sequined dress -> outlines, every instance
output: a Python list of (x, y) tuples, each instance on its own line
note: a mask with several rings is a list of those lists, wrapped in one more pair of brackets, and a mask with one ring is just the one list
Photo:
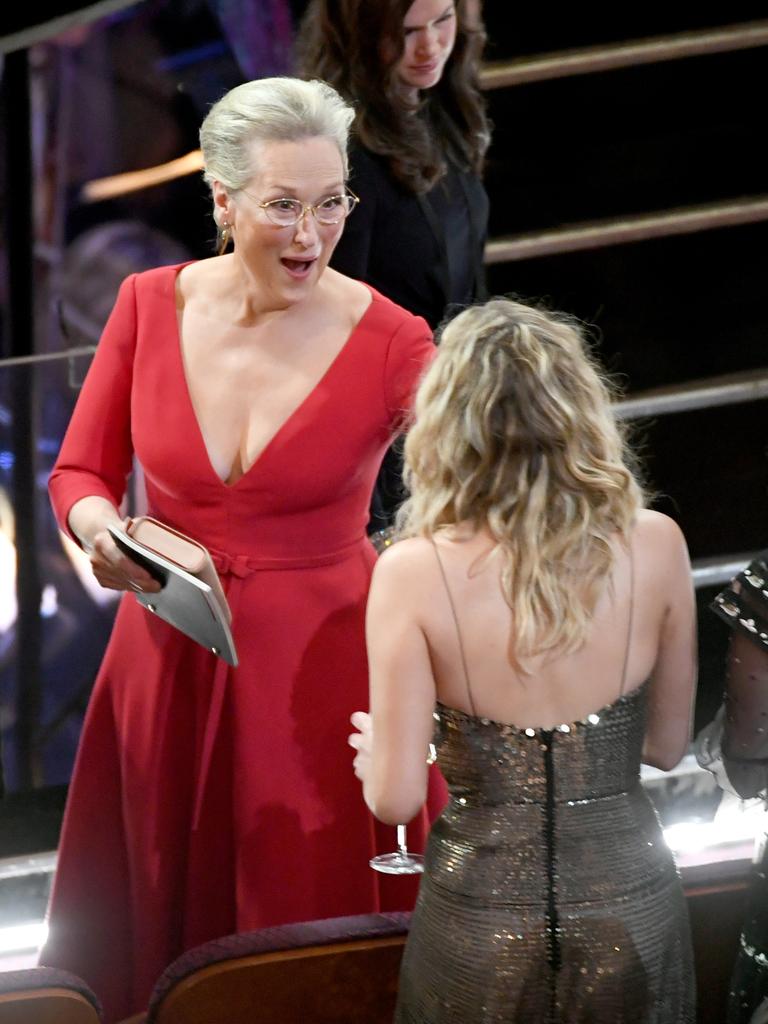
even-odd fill
[[(723, 734), (727, 719), (732, 754), (738, 755), (752, 747), (754, 739), (768, 728), (768, 704), (754, 693), (747, 695), (743, 688), (755, 689), (755, 678), (732, 672), (729, 676), (726, 702), (715, 720), (697, 737), (696, 750), (700, 764), (714, 773), (723, 787), (743, 797), (768, 796), (768, 763), (767, 759), (724, 755), (722, 749)], [(766, 1024), (768, 1020), (768, 835), (758, 845), (747, 905), (749, 909), (740, 937), (739, 949), (731, 980), (725, 1024)], [(712, 608), (735, 633), (740, 633), (768, 653), (768, 549), (755, 558), (714, 600)], [(748, 730), (742, 733), (735, 726), (727, 705), (748, 696), (753, 713)]]
[(687, 913), (679, 878), (653, 808), (639, 781), (648, 687), (647, 683), (586, 718), (554, 729), (522, 729), (438, 704), (435, 710), (438, 763), (449, 786), (450, 803), (432, 827), (420, 892), (402, 965), (396, 1024), (576, 1024), (681, 1024), (695, 1020), (693, 971)]

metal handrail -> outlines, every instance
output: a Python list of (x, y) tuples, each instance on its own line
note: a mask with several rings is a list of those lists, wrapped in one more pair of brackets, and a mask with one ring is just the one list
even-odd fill
[(10, 367), (20, 366), (59, 361), (76, 357), (93, 355), (96, 351), (96, 346), (92, 345), (74, 347), (61, 352), (43, 353), (17, 357), (0, 358), (0, 370)]
[(636, 393), (621, 400), (615, 405), (615, 413), (618, 419), (627, 420), (734, 404), (740, 404), (768, 397), (768, 367), (728, 375), (710, 378)]
[(489, 90), (564, 77), (568, 77), (716, 53), (729, 52), (768, 45), (768, 20), (758, 20), (692, 32), (678, 33), (604, 45), (581, 48), (486, 64), (480, 71), (481, 88)]
[(567, 252), (580, 251), (720, 228), (760, 222), (768, 220), (768, 194), (668, 210), (571, 225), (547, 231), (529, 233), (491, 240), (485, 247), (485, 264), (517, 261)]
[(695, 589), (711, 586), (718, 586), (727, 583), (747, 566), (756, 556), (757, 552), (749, 552), (741, 554), (724, 555), (716, 557), (696, 560), (692, 563), (692, 575)]
[[(615, 415), (622, 420), (630, 420), (706, 408), (737, 404), (768, 398), (768, 367), (723, 376), (691, 381), (678, 385), (644, 391), (632, 394), (618, 401), (614, 407)], [(93, 356), (97, 346), (87, 345), (70, 348), (61, 352), (37, 354), (28, 356), (0, 359), (0, 371), (17, 366), (68, 360), (74, 357)]]
[[(599, 46), (569, 50), (506, 61), (486, 63), (481, 69), (479, 77), (481, 89), (490, 90), (532, 82), (572, 76), (720, 52), (729, 52), (768, 45), (768, 20), (758, 20), (693, 32), (679, 33)], [(202, 156), (199, 150), (193, 150), (170, 162), (87, 182), (82, 188), (81, 199), (85, 202), (99, 201), (168, 182), (202, 169)], [(128, 0), (111, 0), (118, 5)]]
[(57, 854), (56, 850), (52, 850), (0, 859), (0, 882), (10, 878), (16, 878), (38, 874), (50, 874), (55, 870), (57, 859)]
[(0, 53), (8, 53), (27, 48), (56, 36), (74, 27), (87, 24), (96, 19), (104, 17), (128, 6), (135, 4), (138, 0), (95, 0), (77, 9), (61, 15), (50, 16), (43, 22), (7, 35), (0, 36)]

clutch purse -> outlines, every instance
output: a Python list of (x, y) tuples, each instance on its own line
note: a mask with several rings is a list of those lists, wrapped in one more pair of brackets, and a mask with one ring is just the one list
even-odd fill
[(216, 570), (208, 550), (199, 542), (148, 516), (132, 519), (126, 531), (111, 525), (107, 528), (121, 551), (152, 575), (163, 587), (157, 594), (134, 593), (136, 600), (150, 612), (161, 618), (233, 666), (239, 664), (230, 628), (231, 613)]

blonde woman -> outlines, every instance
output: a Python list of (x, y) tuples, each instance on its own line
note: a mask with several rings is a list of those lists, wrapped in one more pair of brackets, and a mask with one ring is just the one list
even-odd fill
[(416, 395), (416, 421), (406, 444), (406, 478), (413, 496), (400, 514), (403, 539), (382, 557), (374, 571), (367, 622), (371, 683), (370, 714), (355, 713), (355, 765), (369, 808), (385, 822), (406, 822), (419, 811), (426, 794), (425, 752), (433, 736), (452, 798), (432, 830), (421, 889), (402, 970), (397, 1022), (652, 1022), (664, 1024), (694, 1021), (690, 943), (683, 896), (674, 864), (639, 778), (640, 761), (668, 770), (678, 762), (688, 745), (696, 669), (694, 605), (686, 545), (678, 527), (665, 516), (646, 510), (611, 410), (609, 391), (586, 352), (579, 328), (567, 319), (500, 298), (462, 312), (443, 332), (439, 353)]

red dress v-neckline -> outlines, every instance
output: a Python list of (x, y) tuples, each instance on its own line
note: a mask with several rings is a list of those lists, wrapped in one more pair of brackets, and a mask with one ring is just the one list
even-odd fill
[[(192, 423), (190, 434), (195, 436), (201, 449), (204, 463), (209, 471), (222, 487), (231, 490), (236, 488), (255, 471), (270, 451), (277, 443), (282, 435), (299, 416), (310, 408), (313, 398), (332, 376), (363, 326), (376, 301), (375, 292), (366, 285), (371, 297), (369, 302), (359, 319), (330, 363), (310, 390), (291, 411), (268, 440), (256, 457), (243, 472), (237, 480), (230, 484), (219, 475), (214, 466), (194, 405), (184, 362), (181, 334), (179, 327), (179, 311), (174, 301), (172, 309), (174, 319), (173, 330), (175, 361), (180, 377), (181, 391), (184, 397), (184, 404)], [(179, 266), (172, 282), (174, 297), (180, 272), (190, 264), (186, 263)]]
[[(371, 288), (372, 302), (318, 384), (281, 427), (247, 474), (228, 487), (210, 466), (182, 371), (174, 294), (175, 266), (128, 277), (102, 337), (51, 478), (51, 490), (62, 528), (74, 503), (95, 494), (119, 507), (134, 460), (140, 464), (148, 512), (213, 550), (233, 615), (232, 629), (241, 664), (234, 670), (126, 594), (91, 697), (62, 833), (51, 905), (51, 934), (41, 962), (79, 975), (99, 994), (109, 1023), (145, 1009), (158, 976), (177, 955), (212, 938), (302, 921), (412, 908), (417, 880), (381, 878), (369, 868), (369, 858), (393, 848), (393, 830), (374, 823), (363, 801), (347, 748), (349, 716), (369, 701), (364, 610), (375, 554), (365, 535), (371, 490), (384, 450), (410, 409), (417, 380), (435, 352), (428, 326)], [(409, 824), (409, 844), (421, 851), (428, 824), (425, 813)]]

